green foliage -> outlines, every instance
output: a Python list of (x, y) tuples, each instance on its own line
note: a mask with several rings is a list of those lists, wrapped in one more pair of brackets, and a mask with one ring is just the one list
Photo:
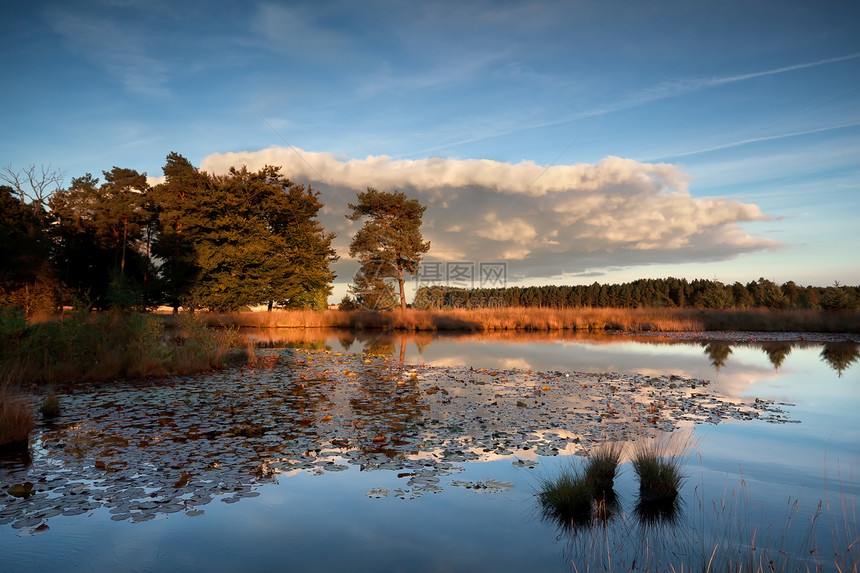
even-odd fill
[(335, 235), (325, 233), (315, 216), (322, 207), (315, 190), (291, 183), (276, 167), (267, 166), (257, 172), (233, 168), (224, 176), (213, 177), (199, 172), (179, 155), (171, 154), (164, 169), (167, 181), (154, 192), (159, 205), (159, 236), (152, 249), (163, 261), (163, 274), (168, 302), (174, 306), (205, 307), (220, 312), (266, 303), (292, 308), (319, 308), (331, 291), (330, 284), (334, 277), (329, 264), (338, 258), (330, 244)]
[(357, 232), (350, 245), (350, 256), (359, 258), (361, 267), (350, 290), (366, 308), (385, 309), (393, 307), (393, 290), (386, 279), (394, 279), (398, 282), (401, 310), (406, 308), (404, 284), (405, 280), (404, 273), (414, 274), (418, 271), (420, 262), (430, 247), (430, 242), (424, 242), (420, 230), (423, 213), (427, 209), (416, 200), (410, 200), (403, 192), (381, 192), (369, 187), (366, 192), (358, 193), (358, 203), (348, 205), (352, 212), (346, 217), (352, 221), (365, 220), (362, 228)]

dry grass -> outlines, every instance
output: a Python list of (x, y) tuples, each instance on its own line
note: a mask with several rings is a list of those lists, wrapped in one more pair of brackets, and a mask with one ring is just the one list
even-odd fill
[(33, 414), (30, 402), (24, 394), (18, 390), (18, 386), (10, 382), (8, 378), (2, 378), (0, 382), (0, 450), (7, 449), (27, 449), (30, 433), (34, 427)]
[(222, 327), (283, 328), (328, 328), (427, 331), (580, 331), (600, 332), (608, 330), (642, 332), (700, 331), (717, 330), (742, 331), (841, 332), (860, 332), (860, 312), (831, 313), (809, 310), (776, 311), (760, 309), (730, 311), (683, 309), (621, 309), (599, 308), (559, 309), (513, 307), (486, 309), (416, 310), (381, 312), (331, 310), (322, 312), (304, 311), (243, 312), (220, 314), (200, 313), (207, 325)]
[(202, 315), (209, 326), (230, 326), (264, 328), (317, 328), (386, 329), (420, 331), (448, 330), (469, 331), (499, 331), (514, 330), (537, 331), (566, 330), (598, 331), (609, 330), (661, 331), (702, 330), (702, 324), (694, 312), (682, 312), (663, 309), (544, 309), (512, 307), (493, 309), (415, 310), (383, 312), (330, 310), (325, 312), (293, 311), (253, 312)]

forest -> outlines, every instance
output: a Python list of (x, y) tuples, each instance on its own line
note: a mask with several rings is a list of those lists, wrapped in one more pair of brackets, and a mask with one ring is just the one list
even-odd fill
[(0, 307), (16, 306), (27, 314), (69, 307), (77, 309), (150, 309), (161, 305), (227, 311), (260, 304), (285, 308), (325, 309), (334, 276), (329, 264), (338, 258), (330, 243), (335, 235), (325, 232), (316, 217), (323, 204), (312, 188), (294, 184), (275, 167), (267, 166), (254, 173), (243, 167), (219, 176), (200, 171), (182, 156), (171, 151), (163, 168), (164, 183), (148, 186), (146, 175), (132, 169), (115, 167), (103, 173), (103, 183), (89, 173), (72, 179), (68, 189), (46, 190), (46, 183), (58, 181), (57, 172), (4, 168), (3, 179), (12, 185), (0, 185)]
[(841, 286), (837, 283), (829, 287), (801, 286), (789, 281), (781, 285), (764, 278), (744, 284), (738, 282), (728, 285), (716, 280), (697, 279), (690, 281), (686, 279), (669, 277), (664, 279), (643, 279), (621, 284), (598, 284), (571, 286), (544, 286), (467, 289), (438, 286), (422, 286), (417, 290), (413, 306), (422, 309), (515, 307), (559, 309), (564, 308), (657, 308), (734, 309), (764, 308), (776, 310), (807, 309), (831, 311), (854, 310), (860, 309), (860, 287)]

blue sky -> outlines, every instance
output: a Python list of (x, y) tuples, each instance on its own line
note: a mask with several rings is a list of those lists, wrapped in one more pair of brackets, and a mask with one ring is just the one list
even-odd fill
[(48, 163), (72, 177), (121, 165), (159, 176), (167, 152), (177, 151), (208, 171), (219, 172), (234, 164), (278, 163), (294, 181), (318, 188), (327, 207), (321, 220), (337, 234), (339, 294), (356, 268), (346, 258), (350, 235), (357, 227), (343, 217), (356, 192), (368, 187), (403, 190), (426, 204), (425, 237), (431, 239), (430, 261), (506, 261), (511, 284), (621, 282), (643, 277), (680, 276), (746, 282), (762, 277), (805, 284), (860, 283), (860, 16), (858, 2), (469, 2), (181, 2), (108, 0), (81, 2), (22, 2), (5, 10), (0, 104), (0, 163), (14, 168)]

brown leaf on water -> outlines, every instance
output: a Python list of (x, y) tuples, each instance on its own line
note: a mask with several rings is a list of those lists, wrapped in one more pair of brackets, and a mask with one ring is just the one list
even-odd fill
[(189, 473), (182, 470), (180, 479), (172, 485), (176, 488), (181, 488), (186, 486), (189, 480), (194, 474)]

